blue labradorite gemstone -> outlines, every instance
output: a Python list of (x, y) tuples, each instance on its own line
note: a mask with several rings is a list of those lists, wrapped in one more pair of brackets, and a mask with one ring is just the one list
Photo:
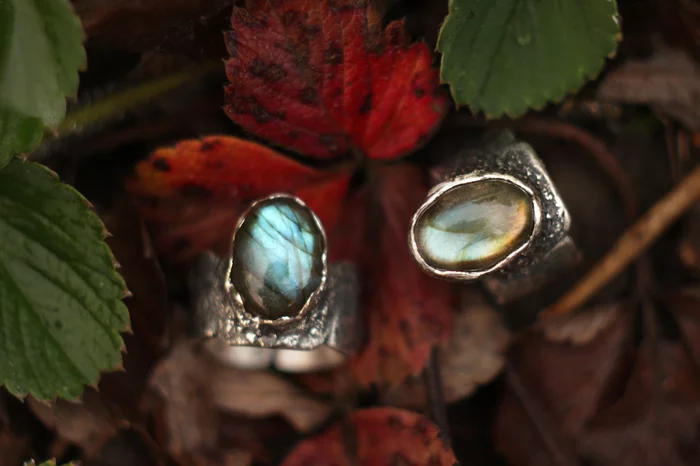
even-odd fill
[(418, 251), (426, 263), (434, 268), (455, 271), (477, 271), (494, 266), (527, 242), (534, 229), (534, 211), (533, 202), (526, 192), (514, 184), (501, 180), (486, 180), (457, 186), (443, 193), (417, 220), (414, 226), (414, 232)]
[(321, 284), (324, 271), (323, 256), (325, 241), (322, 232), (308, 209), (289, 198), (273, 198), (258, 203), (248, 213), (236, 233), (233, 246), (233, 263), (231, 278), (234, 286), (241, 296), (248, 311), (267, 319), (277, 319), (284, 316), (295, 316), (300, 312), (311, 295)]

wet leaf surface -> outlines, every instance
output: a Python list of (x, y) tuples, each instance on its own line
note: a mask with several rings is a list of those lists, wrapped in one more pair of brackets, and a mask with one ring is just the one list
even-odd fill
[(0, 171), (0, 231), (4, 240), (0, 244), (0, 316), (3, 331), (0, 335), (0, 346), (4, 355), (0, 360), (0, 382), (19, 398), (29, 394), (47, 401), (56, 397), (75, 398), (89, 385), (97, 383), (101, 372), (116, 369), (121, 363), (124, 343), (120, 333), (129, 329), (129, 316), (123, 301), (126, 289), (123, 279), (115, 270), (114, 257), (103, 241), (105, 233), (104, 225), (79, 193), (70, 187), (59, 182), (55, 174), (41, 165), (15, 158)]
[(308, 156), (332, 158), (353, 150), (375, 159), (395, 158), (415, 150), (430, 138), (447, 110), (448, 100), (438, 88), (437, 71), (431, 68), (432, 54), (424, 43), (410, 44), (401, 22), (393, 22), (383, 31), (380, 17), (369, 1), (337, 0), (275, 2), (270, 0), (248, 0), (243, 7), (234, 8), (231, 31), (226, 33), (226, 42), (231, 58), (226, 62), (230, 84), (226, 90), (226, 112), (231, 119), (253, 134)]
[(484, 2), (477, 0), (452, 0), (447, 18), (441, 28), (437, 48), (442, 54), (441, 79), (449, 83), (456, 105), (468, 105), (473, 112), (483, 111), (487, 117), (509, 116), (514, 117), (522, 115), (530, 108), (540, 109), (549, 101), (561, 99), (567, 92), (574, 91), (600, 72), (606, 57), (614, 55), (620, 35), (615, 2), (604, 0), (590, 0), (584, 4), (572, 0), (546, 1), (530, 4), (514, 0), (495, 2)]

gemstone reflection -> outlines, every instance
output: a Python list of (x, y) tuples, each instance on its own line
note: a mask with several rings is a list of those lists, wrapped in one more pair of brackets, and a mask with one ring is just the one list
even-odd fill
[(501, 180), (485, 180), (454, 187), (441, 195), (429, 208), (424, 211), (413, 227), (418, 251), (425, 262), (433, 268), (454, 271), (477, 271), (494, 266), (527, 242), (534, 229), (534, 211), (533, 202), (526, 192), (514, 184)]
[(281, 197), (262, 201), (251, 209), (237, 231), (233, 246), (233, 263), (231, 278), (234, 286), (241, 296), (248, 311), (267, 319), (277, 319), (284, 316), (294, 316), (300, 312), (313, 292), (320, 286), (324, 272), (323, 255), (325, 244), (323, 235), (309, 210), (292, 199)]

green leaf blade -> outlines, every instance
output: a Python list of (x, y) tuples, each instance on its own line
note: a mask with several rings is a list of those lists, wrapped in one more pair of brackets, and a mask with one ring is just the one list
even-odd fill
[(44, 128), (55, 129), (66, 114), (66, 97), (76, 93), (78, 86), (78, 70), (84, 66), (86, 59), (85, 51), (82, 45), (83, 37), (82, 27), (68, 0), (0, 0), (0, 168), (13, 154), (30, 152), (39, 142)]
[(562, 99), (566, 94), (579, 88), (589, 79), (594, 78), (601, 70), (606, 58), (614, 54), (620, 35), (615, 0), (591, 0), (584, 2), (577, 0), (451, 0), (449, 13), (442, 27), (438, 41), (438, 50), (443, 54), (441, 66), (441, 80), (449, 84), (456, 105), (468, 105), (474, 112), (483, 111), (489, 118), (506, 114), (513, 117), (523, 114), (530, 108), (539, 109), (549, 102)]
[(126, 289), (123, 280), (115, 269), (113, 256), (104, 242), (104, 226), (82, 197), (71, 188), (59, 182), (50, 171), (38, 165), (14, 159), (0, 173), (0, 249), (0, 354), (0, 380), (14, 395), (23, 396), (29, 393), (40, 399), (49, 399), (58, 396), (69, 398), (78, 396), (87, 384), (95, 384), (101, 371), (115, 368), (120, 363), (123, 342), (119, 332), (127, 329), (129, 322), (128, 312), (122, 300)]

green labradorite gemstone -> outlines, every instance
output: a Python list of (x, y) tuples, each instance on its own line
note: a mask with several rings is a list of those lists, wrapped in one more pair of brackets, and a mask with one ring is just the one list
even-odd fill
[(534, 211), (533, 202), (526, 192), (514, 184), (501, 180), (485, 180), (454, 187), (441, 195), (420, 217), (414, 226), (414, 232), (418, 250), (424, 261), (433, 268), (454, 271), (478, 271), (495, 265), (521, 246), (527, 242), (534, 229)]
[(300, 312), (312, 293), (320, 286), (324, 272), (323, 255), (325, 247), (324, 236), (309, 210), (290, 198), (274, 198), (260, 202), (249, 211), (235, 235), (233, 247), (233, 263), (231, 278), (234, 286), (241, 296), (248, 311), (267, 319), (277, 319), (284, 316), (295, 316)]

